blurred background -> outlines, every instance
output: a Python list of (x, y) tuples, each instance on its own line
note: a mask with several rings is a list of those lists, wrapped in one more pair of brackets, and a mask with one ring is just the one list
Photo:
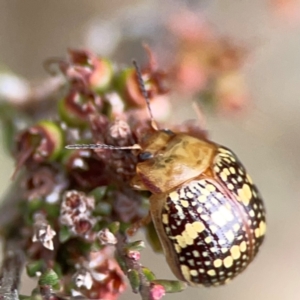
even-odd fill
[[(146, 59), (141, 43), (146, 41), (156, 54), (160, 67), (172, 65), (171, 58), (177, 57), (175, 51), (184, 51), (184, 40), (171, 38), (183, 28), (175, 27), (187, 21), (187, 28), (197, 29), (205, 19), (210, 29), (229, 41), (238, 41), (243, 53), (237, 67), (245, 88), (233, 102), (222, 102), (217, 109), (206, 113), (206, 121), (211, 139), (232, 149), (236, 152), (261, 190), (267, 208), (268, 226), (267, 238), (258, 256), (245, 272), (227, 286), (209, 289), (201, 288), (189, 288), (181, 294), (168, 295), (163, 299), (180, 299), (184, 298), (207, 300), (214, 299), (227, 300), (231, 299), (258, 300), (300, 300), (300, 216), (300, 134), (300, 0), (258, 0), (162, 1), (111, 0), (107, 1), (86, 1), (63, 0), (58, 1), (20, 0), (0, 1), (0, 65), (27, 80), (41, 80), (49, 76), (43, 68), (43, 62), (50, 57), (65, 56), (66, 49), (85, 47), (109, 57), (122, 64), (130, 64), (132, 58)], [(155, 255), (149, 247), (142, 254), (142, 262), (151, 268), (159, 278), (173, 278), (162, 255)], [(197, 117), (189, 101), (193, 97), (182, 98), (175, 95), (172, 116), (176, 122)], [(0, 196), (4, 194), (10, 183), (10, 176), (13, 171), (13, 162), (1, 147), (0, 156)], [(195, 23), (188, 24), (189, 17), (180, 19), (181, 11), (194, 13)], [(140, 299), (130, 291), (123, 295), (121, 299)], [(31, 291), (27, 283), (23, 283), (24, 294)]]

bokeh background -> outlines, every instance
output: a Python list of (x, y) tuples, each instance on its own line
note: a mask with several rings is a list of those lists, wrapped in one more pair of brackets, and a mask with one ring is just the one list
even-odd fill
[[(142, 56), (141, 40), (146, 40), (158, 44), (154, 37), (161, 38), (160, 33), (156, 31), (158, 23), (162, 22), (177, 7), (196, 8), (201, 10), (213, 27), (226, 36), (244, 41), (251, 49), (250, 58), (243, 68), (251, 98), (251, 103), (245, 112), (231, 115), (207, 114), (208, 127), (212, 139), (233, 149), (244, 163), (263, 194), (267, 208), (268, 226), (267, 237), (259, 255), (247, 270), (227, 286), (209, 289), (199, 288), (189, 288), (181, 294), (167, 295), (164, 299), (180, 299), (185, 298), (207, 300), (213, 299), (228, 300), (236, 299), (251, 300), (300, 300), (300, 294), (300, 113), (300, 2), (295, 0), (257, 0), (163, 1), (112, 0), (108, 1), (76, 0), (45, 1), (35, 0), (0, 0), (0, 62), (14, 72), (30, 80), (48, 77), (41, 64), (47, 57), (64, 56), (67, 47), (87, 47), (101, 54), (108, 55), (114, 52), (115, 59), (122, 63), (130, 63), (130, 58)], [(149, 247), (142, 254), (142, 262), (151, 268), (159, 278), (173, 278), (162, 255), (155, 255)], [(12, 159), (0, 149), (0, 196), (9, 187), (13, 166)], [(182, 101), (177, 104), (172, 115), (177, 121), (196, 117), (191, 107)], [(128, 39), (121, 53), (114, 51), (123, 34), (128, 34)], [(121, 299), (140, 299), (128, 291)], [(25, 282), (22, 289), (25, 293), (30, 293), (29, 283)]]

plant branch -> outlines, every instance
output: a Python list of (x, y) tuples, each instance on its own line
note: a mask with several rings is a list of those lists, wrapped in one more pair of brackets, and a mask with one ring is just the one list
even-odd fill
[(8, 240), (5, 245), (4, 257), (1, 268), (0, 279), (0, 299), (7, 300), (19, 300), (18, 288), (20, 283), (20, 278), (22, 271), (24, 263), (24, 254), (19, 244), (16, 240)]
[(142, 267), (138, 260), (135, 260), (127, 256), (125, 248), (126, 242), (126, 238), (124, 235), (118, 234), (117, 237), (118, 241), (116, 249), (117, 254), (122, 260), (125, 263), (126, 267), (125, 275), (128, 277), (130, 271), (135, 270), (138, 274), (140, 283), (138, 292), (140, 293), (142, 300), (151, 300), (150, 285), (149, 281), (148, 281), (143, 272)]

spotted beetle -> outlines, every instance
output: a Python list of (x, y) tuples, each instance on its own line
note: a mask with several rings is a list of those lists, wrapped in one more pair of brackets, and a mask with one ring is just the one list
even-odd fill
[(175, 276), (193, 286), (215, 286), (227, 283), (244, 270), (255, 257), (264, 238), (266, 229), (265, 211), (261, 195), (242, 164), (234, 153), (230, 150), (213, 142), (196, 138), (184, 133), (158, 129), (151, 112), (148, 96), (138, 66), (134, 62), (141, 90), (146, 100), (151, 119), (151, 123), (156, 132), (144, 138), (140, 144), (127, 147), (116, 147), (102, 144), (82, 145), (68, 145), (68, 149), (94, 149), (98, 148), (115, 149), (138, 149), (139, 161), (136, 167), (136, 173), (131, 183), (133, 188), (137, 190), (146, 190), (151, 192), (149, 215), (134, 225), (132, 231), (152, 220), (163, 248), (168, 263)]

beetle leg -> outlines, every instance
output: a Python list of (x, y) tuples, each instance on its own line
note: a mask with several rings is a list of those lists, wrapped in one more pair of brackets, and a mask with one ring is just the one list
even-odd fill
[(129, 236), (133, 236), (138, 230), (140, 228), (144, 226), (145, 226), (150, 223), (152, 219), (151, 216), (150, 212), (149, 210), (148, 214), (141, 219), (134, 223), (127, 229), (127, 233)]

